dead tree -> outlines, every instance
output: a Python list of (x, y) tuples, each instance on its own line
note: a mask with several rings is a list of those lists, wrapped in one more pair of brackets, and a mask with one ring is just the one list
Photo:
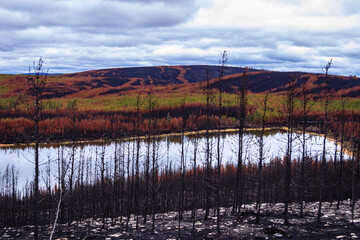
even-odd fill
[(19, 174), (19, 170), (18, 170), (12, 165), (10, 173), (11, 175), (11, 224), (12, 226), (16, 226), (17, 210), (16, 212), (17, 194), (18, 182)]
[(192, 233), (195, 234), (195, 230), (196, 214), (196, 202), (197, 184), (197, 152), (199, 141), (199, 137), (197, 132), (195, 132), (195, 135), (193, 143), (194, 147), (193, 154), (193, 180), (192, 178), (193, 184), (192, 188), (193, 186), (192, 203), (192, 210), (191, 214), (192, 222)]
[(101, 187), (101, 199), (102, 197), (101, 206), (102, 224), (103, 224), (102, 227), (104, 228), (106, 223), (105, 206), (105, 168), (105, 140), (102, 144), (102, 150), (100, 160), (100, 169)]
[(223, 105), (222, 107), (223, 99), (223, 85), (224, 77), (228, 62), (228, 56), (226, 51), (224, 51), (221, 55), (219, 62), (220, 65), (219, 70), (218, 80), (217, 84), (218, 84), (217, 88), (219, 92), (218, 99), (218, 105), (217, 107), (218, 115), (217, 132), (218, 130), (217, 139), (217, 178), (216, 176), (217, 183), (216, 192), (217, 206), (216, 208), (217, 212), (217, 234), (219, 235), (221, 234), (220, 227), (220, 213), (221, 197), (220, 193), (221, 189), (221, 169), (222, 155), (221, 150), (222, 152), (221, 143), (221, 120), (223, 113)]
[(287, 140), (286, 159), (285, 182), (285, 195), (284, 220), (284, 224), (289, 226), (288, 213), (288, 206), (290, 198), (291, 171), (292, 151), (293, 134), (294, 128), (294, 113), (295, 101), (296, 79), (294, 76), (290, 76), (289, 85), (286, 98), (285, 108), (285, 112), (287, 120)]
[(185, 148), (185, 129), (187, 121), (187, 117), (185, 114), (185, 109), (186, 99), (182, 97), (181, 102), (181, 107), (180, 105), (181, 111), (182, 120), (181, 139), (181, 145), (180, 166), (179, 173), (181, 177), (181, 179), (179, 195), (178, 222), (178, 238), (182, 237), (181, 236), (181, 223), (183, 211), (184, 204), (185, 184), (186, 165)]
[(146, 223), (148, 210), (149, 206), (149, 193), (150, 173), (150, 168), (151, 150), (150, 148), (154, 130), (153, 127), (154, 125), (153, 120), (155, 113), (155, 109), (157, 106), (157, 98), (154, 98), (154, 95), (152, 90), (152, 86), (153, 82), (151, 82), (150, 88), (147, 94), (147, 109), (149, 113), (147, 131), (148, 131), (147, 136), (147, 145), (144, 170), (145, 168), (145, 203), (143, 211), (143, 219), (144, 223)]
[[(356, 122), (357, 120), (356, 127), (356, 131), (354, 139), (354, 144), (357, 146), (356, 151), (357, 157), (357, 161), (355, 173), (356, 178), (355, 185), (355, 193), (354, 200), (356, 196), (359, 196), (356, 194), (359, 194), (359, 190), (358, 185), (359, 187), (360, 165), (360, 120), (358, 115)], [(357, 189), (357, 193), (356, 191)]]
[(140, 109), (142, 104), (141, 97), (140, 95), (137, 95), (136, 102), (136, 119), (135, 126), (136, 142), (136, 146), (135, 167), (135, 183), (134, 200), (134, 204), (136, 219), (136, 229), (138, 229), (139, 223), (139, 197), (140, 177), (139, 163), (140, 159), (140, 126), (141, 116)]
[[(58, 198), (58, 202), (56, 211), (55, 218), (50, 236), (49, 240), (51, 240), (54, 233), (55, 233), (56, 225), (58, 224), (59, 218), (60, 217), (59, 214), (63, 212), (62, 210), (63, 200), (65, 196), (66, 192), (65, 191), (65, 180), (69, 165), (70, 164), (66, 164), (66, 163), (63, 156), (63, 146), (61, 149), (61, 155), (59, 150), (58, 152), (58, 160), (57, 158), (58, 164), (58, 181), (59, 187)], [(61, 232), (61, 229), (59, 229), (59, 232)]]
[[(155, 135), (157, 130), (158, 120), (156, 116), (156, 110), (158, 106), (158, 97), (154, 97), (152, 90), (152, 86), (153, 82), (152, 82), (149, 89), (147, 99), (147, 105), (149, 114), (148, 123), (148, 129), (147, 146), (145, 164), (145, 203), (143, 215), (144, 215), (144, 223), (146, 223), (146, 214), (148, 213), (149, 203), (149, 193), (151, 189), (152, 196), (156, 190), (156, 180), (157, 172), (155, 168), (157, 163), (157, 159), (156, 152), (154, 152), (156, 149), (153, 144), (152, 155), (151, 157), (151, 143), (156, 144), (156, 140)], [(155, 213), (152, 211), (155, 211), (155, 200), (156, 202), (155, 195), (152, 199), (150, 208), (153, 215), (153, 227), (155, 220)], [(150, 162), (152, 158), (152, 171), (150, 176)], [(150, 189), (150, 183), (152, 188)]]
[(319, 196), (319, 201), (317, 217), (317, 222), (320, 223), (321, 221), (321, 211), (322, 203), (324, 192), (325, 177), (326, 167), (326, 141), (328, 130), (328, 108), (329, 100), (330, 86), (328, 72), (332, 64), (332, 60), (331, 59), (325, 67), (325, 95), (324, 112), (323, 133), (324, 131), (323, 144), (322, 157), (320, 173), (320, 177)]
[(301, 107), (302, 123), (302, 143), (301, 171), (301, 178), (300, 183), (301, 187), (300, 200), (300, 216), (302, 219), (303, 215), (303, 208), (304, 208), (303, 204), (305, 197), (305, 173), (306, 151), (306, 132), (308, 115), (313, 105), (311, 102), (311, 98), (309, 96), (309, 91), (308, 82), (305, 82), (300, 88), (300, 103)]
[(341, 106), (342, 107), (340, 115), (340, 160), (339, 165), (340, 163), (339, 170), (338, 178), (337, 195), (338, 199), (337, 204), (337, 209), (339, 209), (343, 196), (343, 191), (342, 187), (343, 183), (343, 177), (344, 153), (345, 133), (345, 101), (346, 100), (342, 99)]
[(27, 93), (31, 98), (31, 105), (29, 109), (30, 115), (30, 119), (34, 122), (34, 126), (33, 139), (35, 142), (35, 146), (34, 163), (35, 167), (34, 182), (34, 212), (33, 216), (34, 228), (34, 240), (39, 238), (38, 232), (39, 216), (39, 148), (41, 140), (41, 133), (39, 129), (39, 124), (41, 120), (42, 102), (43, 95), (45, 86), (47, 79), (48, 73), (48, 69), (45, 73), (43, 70), (43, 61), (41, 57), (37, 63), (33, 62), (33, 73), (32, 75), (29, 67), (29, 74), (27, 77)]
[[(151, 203), (152, 223), (152, 228), (151, 230), (154, 234), (155, 230), (155, 223), (156, 219), (155, 217), (157, 210), (157, 194), (158, 188), (159, 182), (158, 184), (159, 169), (158, 162), (159, 154), (159, 150), (158, 148), (159, 146), (157, 142), (156, 137), (157, 136), (153, 135), (152, 144), (152, 167), (151, 174), (152, 182), (151, 186), (152, 198)], [(154, 130), (157, 131), (157, 119), (155, 118), (153, 124), (154, 122)]]
[(208, 67), (206, 70), (205, 82), (206, 82), (205, 90), (206, 98), (206, 130), (205, 136), (206, 140), (205, 147), (205, 176), (204, 180), (205, 192), (205, 211), (204, 220), (208, 219), (211, 203), (211, 195), (212, 189), (211, 185), (212, 183), (211, 179), (212, 159), (212, 142), (210, 134), (210, 130), (212, 126), (211, 121), (213, 102), (214, 98), (213, 91), (211, 87), (211, 78)]
[(112, 223), (115, 224), (116, 222), (118, 211), (118, 203), (117, 205), (118, 199), (118, 188), (119, 176), (118, 161), (118, 157), (117, 153), (118, 149), (118, 143), (116, 138), (114, 145), (114, 163), (113, 182), (113, 200), (112, 219)]
[(238, 147), (237, 166), (236, 183), (234, 191), (233, 208), (233, 212), (239, 214), (242, 205), (243, 197), (243, 159), (244, 137), (244, 130), (246, 122), (247, 112), (248, 92), (248, 88), (247, 84), (248, 78), (247, 73), (248, 69), (245, 67), (243, 74), (239, 89), (238, 99), (239, 103), (239, 113), (238, 122), (239, 126), (238, 135)]
[(157, 198), (158, 182), (159, 168), (158, 164), (159, 152), (158, 146), (159, 147), (156, 137), (158, 133), (158, 118), (156, 115), (156, 110), (158, 107), (158, 97), (156, 97), (151, 99), (149, 107), (150, 108), (151, 116), (152, 120), (151, 121), (152, 124), (151, 129), (152, 136), (151, 141), (152, 149), (151, 154), (152, 152), (151, 161), (151, 205), (152, 223), (152, 227), (151, 231), (155, 233), (155, 223), (156, 219), (155, 216), (157, 209)]
[(267, 108), (268, 94), (266, 94), (264, 98), (263, 105), (263, 110), (261, 116), (261, 129), (260, 134), (258, 139), (259, 149), (259, 154), (258, 171), (257, 188), (256, 207), (257, 211), (256, 218), (256, 223), (259, 224), (260, 216), (261, 204), (261, 200), (262, 182), (262, 171), (264, 155), (264, 136), (266, 120)]
[(51, 216), (52, 211), (51, 206), (52, 199), (51, 182), (51, 161), (49, 155), (48, 157), (48, 161), (46, 165), (46, 174), (45, 181), (47, 193), (47, 208), (48, 214), (47, 212), (48, 218), (49, 227), (51, 224)]
[(355, 161), (355, 141), (353, 141), (352, 146), (353, 144), (352, 151), (352, 155), (351, 162), (352, 168), (351, 166), (352, 172), (351, 170), (352, 174), (351, 179), (352, 177), (351, 186), (351, 221), (353, 225), (354, 223), (354, 211), (356, 202), (355, 201), (355, 190), (356, 182), (355, 184), (356, 178)]
[[(352, 174), (351, 193), (351, 221), (353, 225), (354, 223), (354, 213), (356, 202), (357, 193), (356, 191), (358, 187), (359, 169), (360, 158), (359, 160), (360, 155), (359, 151), (360, 151), (359, 141), (360, 135), (360, 124), (359, 119), (352, 114), (352, 120), (353, 130), (351, 138), (352, 149), (351, 170)], [(357, 163), (355, 163), (355, 159), (357, 159)]]
[(130, 170), (131, 162), (130, 164), (130, 159), (134, 160), (134, 151), (132, 151), (133, 147), (131, 147), (132, 141), (128, 141), (127, 159), (126, 168), (127, 176), (126, 180), (127, 186), (127, 201), (126, 199), (127, 205), (127, 213), (126, 224), (125, 229), (128, 230), (129, 220), (130, 222), (131, 213), (133, 208), (132, 199), (132, 179), (133, 179), (130, 174), (131, 174)]
[(78, 101), (74, 100), (68, 103), (68, 107), (70, 111), (71, 119), (71, 137), (72, 141), (71, 148), (70, 171), (69, 180), (69, 196), (68, 217), (68, 225), (70, 225), (74, 218), (74, 195), (73, 186), (75, 170), (75, 160), (76, 144), (75, 142), (76, 138), (75, 134), (76, 128), (76, 123), (78, 114), (77, 109), (77, 102)]

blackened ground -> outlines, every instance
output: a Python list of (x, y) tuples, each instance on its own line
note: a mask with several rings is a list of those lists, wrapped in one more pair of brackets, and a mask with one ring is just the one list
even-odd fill
[[(274, 239), (274, 238), (285, 239), (360, 239), (360, 201), (355, 205), (354, 223), (351, 222), (351, 214), (350, 201), (344, 201), (340, 207), (340, 209), (336, 209), (336, 204), (323, 203), (323, 207), (322, 224), (316, 223), (317, 203), (306, 203), (304, 211), (304, 218), (299, 218), (299, 204), (292, 204), (290, 207), (290, 226), (284, 226), (282, 217), (283, 207), (283, 203), (273, 204), (262, 204), (262, 211), (260, 224), (256, 224), (254, 211), (255, 205), (245, 205), (241, 218), (231, 215), (231, 208), (221, 208), (221, 235), (218, 236), (216, 230), (216, 218), (213, 211), (211, 211), (211, 217), (206, 221), (203, 220), (204, 210), (197, 210), (196, 215), (195, 230), (192, 234), (192, 226), (191, 211), (186, 211), (180, 228), (181, 239)], [(105, 224), (102, 223), (102, 219), (90, 219), (79, 223), (75, 222), (69, 226), (65, 225), (57, 226), (57, 230), (52, 239), (165, 239), (177, 239), (179, 231), (178, 223), (177, 212), (171, 212), (163, 214), (156, 214), (155, 232), (151, 232), (151, 221), (143, 225), (141, 216), (138, 230), (136, 230), (136, 223), (132, 215), (130, 219), (128, 229), (126, 229), (126, 218), (118, 218), (116, 223), (111, 223), (111, 219), (107, 219)], [(25, 226), (20, 228), (5, 228), (0, 231), (0, 239), (32, 239), (33, 235), (33, 230), (32, 226)], [(43, 226), (40, 230), (41, 239), (49, 239), (51, 227)]]

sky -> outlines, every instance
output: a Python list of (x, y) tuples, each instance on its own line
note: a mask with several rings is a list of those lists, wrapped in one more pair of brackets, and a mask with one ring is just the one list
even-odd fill
[(245, 66), (263, 69), (283, 71), (300, 71), (321, 73), (329, 60), (334, 60), (330, 73), (341, 75), (360, 75), (360, 0), (176, 0), (18, 0), (0, 0), (0, 73), (26, 73), (33, 62), (42, 57), (45, 68), (49, 69), (49, 73), (70, 73), (96, 69), (143, 66), (207, 64), (218, 64), (221, 53), (227, 50), (230, 66)]

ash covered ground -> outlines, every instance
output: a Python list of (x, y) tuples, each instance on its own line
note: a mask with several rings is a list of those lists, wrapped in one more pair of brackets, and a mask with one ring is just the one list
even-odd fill
[[(193, 222), (191, 218), (191, 211), (185, 211), (181, 222), (180, 231), (180, 235), (181, 239), (289, 239), (360, 239), (360, 201), (356, 202), (353, 222), (351, 216), (351, 212), (350, 201), (344, 201), (338, 210), (336, 204), (324, 203), (322, 210), (322, 223), (316, 223), (318, 203), (306, 203), (304, 211), (304, 218), (299, 218), (299, 204), (291, 204), (289, 210), (290, 226), (283, 225), (283, 212), (284, 204), (280, 203), (276, 204), (262, 204), (262, 208), (260, 224), (255, 224), (255, 204), (243, 206), (241, 218), (232, 214), (230, 208), (221, 208), (221, 235), (217, 236), (216, 225), (217, 227), (215, 211), (213, 209), (208, 220), (204, 220), (204, 210), (196, 210), (195, 232), (193, 232)], [(133, 216), (130, 218), (128, 228), (126, 230), (126, 218), (124, 217), (117, 219), (116, 223), (112, 223), (110, 219), (106, 219), (105, 225), (101, 219), (90, 219), (80, 222), (73, 222), (70, 226), (66, 225), (58, 225), (54, 235), (52, 239), (104, 239), (108, 240), (117, 239), (177, 239), (179, 235), (179, 224), (177, 211), (161, 214), (156, 214), (155, 232), (151, 231), (152, 222), (150, 217), (148, 217), (148, 222), (144, 225), (141, 220), (136, 231), (136, 222)], [(33, 239), (33, 226), (25, 226), (20, 228), (4, 228), (0, 230), (0, 235), (1, 239)], [(41, 239), (49, 239), (52, 227), (46, 226), (41, 226), (40, 231)]]

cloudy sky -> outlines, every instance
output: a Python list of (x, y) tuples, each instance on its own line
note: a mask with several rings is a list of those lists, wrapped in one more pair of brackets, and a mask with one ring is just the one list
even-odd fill
[(311, 72), (322, 72), (322, 67), (332, 58), (334, 63), (331, 73), (346, 75), (353, 74), (360, 75), (360, 0), (177, 0), (20, 0), (0, 0), (0, 73), (25, 73), (34, 60), (41, 56), (44, 60), (44, 65), (52, 73), (65, 73), (104, 68), (140, 66), (207, 64), (217, 64), (221, 51), (228, 51), (230, 65), (251, 67), (285, 71), (299, 70)]

